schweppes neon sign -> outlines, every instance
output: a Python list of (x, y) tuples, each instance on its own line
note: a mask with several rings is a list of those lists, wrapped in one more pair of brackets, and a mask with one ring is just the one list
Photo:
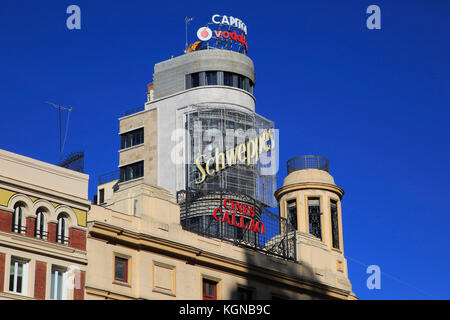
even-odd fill
[(262, 133), (251, 139), (234, 147), (229, 149), (224, 152), (220, 152), (218, 147), (215, 150), (215, 156), (207, 158), (205, 154), (200, 154), (195, 160), (195, 164), (201, 175), (200, 179), (195, 180), (196, 185), (204, 182), (208, 176), (213, 175), (229, 167), (239, 164), (244, 164), (248, 166), (258, 162), (261, 153), (266, 152), (275, 148), (275, 142), (274, 129), (264, 129)]
[(260, 221), (255, 221), (255, 207), (229, 199), (224, 199), (223, 204), (224, 210), (218, 207), (213, 210), (213, 215), (214, 219), (220, 222), (229, 224), (230, 225), (257, 233), (261, 234), (265, 234), (265, 225)]

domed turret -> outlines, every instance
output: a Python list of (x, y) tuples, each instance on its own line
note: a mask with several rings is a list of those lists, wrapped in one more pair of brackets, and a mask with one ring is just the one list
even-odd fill
[(342, 219), (341, 202), (344, 193), (343, 189), (336, 185), (334, 179), (329, 172), (328, 159), (315, 155), (308, 155), (290, 159), (287, 164), (288, 170), (288, 175), (284, 180), (283, 186), (274, 193), (279, 205), (280, 216), (286, 219), (296, 231), (296, 241), (297, 259), (303, 266), (311, 268), (313, 281), (328, 282), (342, 285), (346, 288), (351, 290), (351, 285), (348, 279), (347, 263), (343, 253)]
[(345, 191), (336, 185), (334, 179), (329, 172), (328, 159), (315, 155), (308, 155), (290, 159), (287, 164), (288, 170), (288, 175), (284, 180), (283, 186), (275, 192), (275, 196), (280, 205), (280, 215), (288, 220), (296, 230), (312, 235), (320, 240), (330, 248), (338, 251), (343, 252), (340, 202)]

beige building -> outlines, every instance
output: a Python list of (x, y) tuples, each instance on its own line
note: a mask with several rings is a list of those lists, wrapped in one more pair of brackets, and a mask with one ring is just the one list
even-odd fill
[[(88, 265), (86, 285), (86, 299), (313, 299), (355, 299), (348, 276), (346, 261), (343, 252), (341, 207), (340, 202), (344, 191), (337, 186), (329, 172), (325, 169), (301, 169), (302, 165), (292, 168), (283, 185), (275, 194), (280, 203), (280, 214), (290, 219), (297, 226), (295, 251), (296, 261), (291, 261), (256, 250), (238, 246), (230, 242), (203, 236), (183, 229), (180, 223), (180, 207), (173, 196), (167, 191), (139, 180), (122, 187), (109, 198), (107, 206), (93, 205), (89, 213), (88, 230)], [(318, 207), (319, 219), (314, 223), (314, 211), (311, 207)]]
[(88, 175), (63, 168), (9, 152), (0, 149), (0, 299), (65, 299), (83, 300), (85, 276), (87, 264), (86, 239), (87, 214), (91, 203), (88, 199)]

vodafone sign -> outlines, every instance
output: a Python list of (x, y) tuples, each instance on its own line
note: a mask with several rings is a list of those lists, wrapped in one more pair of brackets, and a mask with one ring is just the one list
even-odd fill
[(243, 52), (247, 53), (248, 47), (246, 39), (247, 31), (247, 26), (240, 19), (230, 16), (216, 14), (212, 16), (212, 22), (208, 23), (207, 26), (202, 27), (197, 30), (197, 36), (200, 41), (207, 42), (212, 39), (217, 41), (213, 43), (208, 43), (209, 47), (213, 46), (214, 47), (223, 49), (234, 50), (243, 53)]
[(199, 29), (198, 29), (197, 33), (197, 37), (202, 41), (209, 41), (211, 38), (213, 33), (212, 30), (207, 27), (203, 27)]
[(214, 35), (215, 33), (216, 38), (231, 39), (235, 41), (237, 41), (243, 44), (246, 52), (248, 51), (248, 47), (244, 34), (238, 35), (236, 31), (231, 32), (227, 31), (218, 31), (214, 30)]

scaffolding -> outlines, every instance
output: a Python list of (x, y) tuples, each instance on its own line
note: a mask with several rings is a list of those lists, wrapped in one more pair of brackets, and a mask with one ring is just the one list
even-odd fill
[[(186, 166), (185, 189), (189, 189), (207, 191), (226, 190), (247, 195), (270, 207), (275, 207), (277, 203), (274, 197), (274, 192), (276, 188), (276, 173), (263, 174), (263, 168), (268, 164), (263, 164), (259, 161), (251, 164), (236, 164), (207, 177), (203, 183), (199, 184), (194, 182), (200, 178), (200, 173), (195, 164), (195, 160), (199, 154), (206, 154), (211, 157), (215, 157), (216, 151), (225, 152), (248, 140), (257, 135), (260, 131), (274, 128), (274, 123), (255, 113), (256, 112), (238, 110), (228, 105), (208, 104), (198, 104), (187, 107), (185, 115), (185, 127), (187, 131), (186, 148)], [(267, 159), (275, 155), (273, 150), (260, 154), (261, 158)]]

